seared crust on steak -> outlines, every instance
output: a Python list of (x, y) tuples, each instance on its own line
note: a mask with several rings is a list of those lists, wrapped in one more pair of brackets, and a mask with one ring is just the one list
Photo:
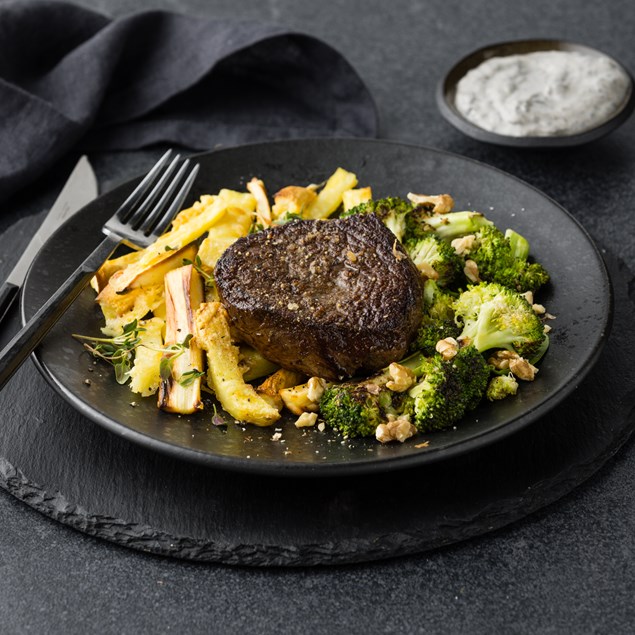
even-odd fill
[(228, 248), (217, 262), (215, 276), (217, 288), (235, 329), (243, 340), (258, 349), (264, 356), (286, 368), (334, 380), (374, 371), (404, 357), (422, 319), (422, 287), (420, 275), (393, 234), (372, 214), (325, 221), (294, 221), (241, 238)]

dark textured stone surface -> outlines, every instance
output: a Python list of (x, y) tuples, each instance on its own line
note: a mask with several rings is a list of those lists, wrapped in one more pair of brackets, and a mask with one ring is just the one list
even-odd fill
[[(568, 497), (505, 529), (436, 552), (367, 565), (295, 570), (249, 570), (212, 565), (197, 565), (136, 553), (89, 537), (52, 521), (0, 491), (0, 614), (5, 632), (302, 632), (631, 632), (635, 614), (632, 603), (635, 584), (635, 449), (631, 441), (594, 477)], [(511, 172), (545, 191), (575, 215), (599, 241), (631, 263), (635, 252), (635, 216), (631, 212), (635, 191), (635, 120), (631, 120), (611, 136), (587, 147), (556, 152), (529, 152), (485, 146), (461, 136), (442, 120), (434, 103), (434, 88), (440, 75), (459, 57), (485, 43), (523, 37), (564, 37), (596, 46), (618, 57), (632, 72), (635, 68), (632, 32), (635, 9), (629, 0), (599, 3), (584, 1), (510, 3), (505, 0), (400, 2), (286, 2), (248, 0), (240, 3), (241, 17), (275, 20), (321, 37), (343, 52), (366, 80), (379, 105), (383, 136), (445, 149), (476, 158)], [(53, 201), (68, 163), (11, 202), (12, 214), (1, 214), (2, 247), (0, 265), (3, 276), (17, 257), (6, 245), (24, 245), (41, 212)], [(103, 190), (144, 169), (152, 160), (147, 153), (92, 156)], [(151, 6), (228, 17), (236, 16), (237, 4), (226, 0), (168, 0)], [(113, 14), (126, 13), (148, 5), (128, 0), (90, 0), (81, 3)], [(23, 416), (26, 404), (15, 403), (14, 416)], [(608, 420), (613, 412), (596, 405)]]

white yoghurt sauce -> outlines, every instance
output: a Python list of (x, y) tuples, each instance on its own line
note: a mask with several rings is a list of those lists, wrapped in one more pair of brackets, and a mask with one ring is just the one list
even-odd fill
[(613, 117), (625, 103), (630, 91), (630, 78), (617, 63), (603, 55), (564, 51), (546, 51), (491, 58), (468, 72), (457, 84), (455, 104), (459, 112), (471, 122), (486, 130), (499, 134), (518, 137), (535, 136), (539, 137), (572, 135), (592, 129)]

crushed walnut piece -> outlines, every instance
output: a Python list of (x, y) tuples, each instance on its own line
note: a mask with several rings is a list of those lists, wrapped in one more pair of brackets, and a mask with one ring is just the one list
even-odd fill
[(408, 257), (404, 252), (399, 250), (398, 247), (399, 243), (397, 239), (394, 240), (392, 251), (394, 256), (397, 261), (403, 260), (404, 259)]
[(454, 206), (454, 201), (451, 195), (447, 194), (435, 195), (425, 195), (412, 193), (408, 193), (407, 198), (415, 205), (420, 205), (431, 209), (435, 214), (439, 214), (451, 212)]
[(395, 392), (404, 392), (416, 383), (416, 377), (412, 370), (398, 363), (394, 362), (389, 365), (388, 371), (391, 378), (386, 384), (387, 388)]
[(509, 369), (509, 364), (510, 360), (515, 358), (519, 358), (518, 354), (512, 351), (504, 350), (499, 350), (489, 357), (488, 363), (498, 370), (502, 370)]
[(449, 360), (455, 357), (458, 352), (459, 348), (459, 344), (457, 340), (452, 337), (449, 337), (438, 341), (435, 346), (435, 350), (440, 353), (444, 360)]
[(436, 280), (439, 278), (439, 273), (428, 263), (422, 260), (422, 262), (415, 264), (419, 270), (427, 279)]
[(309, 400), (318, 404), (326, 388), (327, 384), (325, 380), (321, 378), (317, 377), (311, 377), (307, 383), (307, 396)]
[(295, 426), (298, 428), (310, 427), (314, 426), (316, 422), (318, 417), (317, 413), (313, 412), (306, 412), (301, 414), (295, 422)]
[(509, 370), (517, 377), (525, 381), (533, 381), (538, 370), (538, 369), (527, 360), (519, 356), (517, 359), (511, 359), (509, 363)]
[(458, 255), (463, 256), (471, 252), (475, 245), (476, 241), (476, 235), (471, 234), (458, 238), (451, 241), (451, 245), (457, 254)]
[(464, 270), (465, 275), (471, 282), (476, 283), (481, 282), (480, 278), (477, 263), (469, 258), (465, 263)]
[(379, 424), (376, 429), (376, 439), (382, 443), (387, 443), (391, 441), (398, 441), (402, 443), (409, 438), (411, 438), (417, 431), (416, 427), (404, 418), (396, 419), (394, 418), (385, 423)]
[(535, 366), (533, 366), (530, 362), (513, 351), (501, 350), (490, 356), (487, 362), (499, 370), (510, 370), (514, 376), (525, 381), (533, 381), (538, 370)]

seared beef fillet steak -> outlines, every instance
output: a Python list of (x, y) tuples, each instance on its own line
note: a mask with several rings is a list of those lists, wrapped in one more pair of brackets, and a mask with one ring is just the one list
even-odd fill
[(338, 379), (371, 372), (403, 357), (422, 317), (422, 286), (419, 273), (393, 234), (372, 214), (327, 221), (294, 221), (241, 238), (226, 250), (216, 265), (215, 278), (220, 297), (238, 334), (270, 360), (286, 368), (329, 379)]

